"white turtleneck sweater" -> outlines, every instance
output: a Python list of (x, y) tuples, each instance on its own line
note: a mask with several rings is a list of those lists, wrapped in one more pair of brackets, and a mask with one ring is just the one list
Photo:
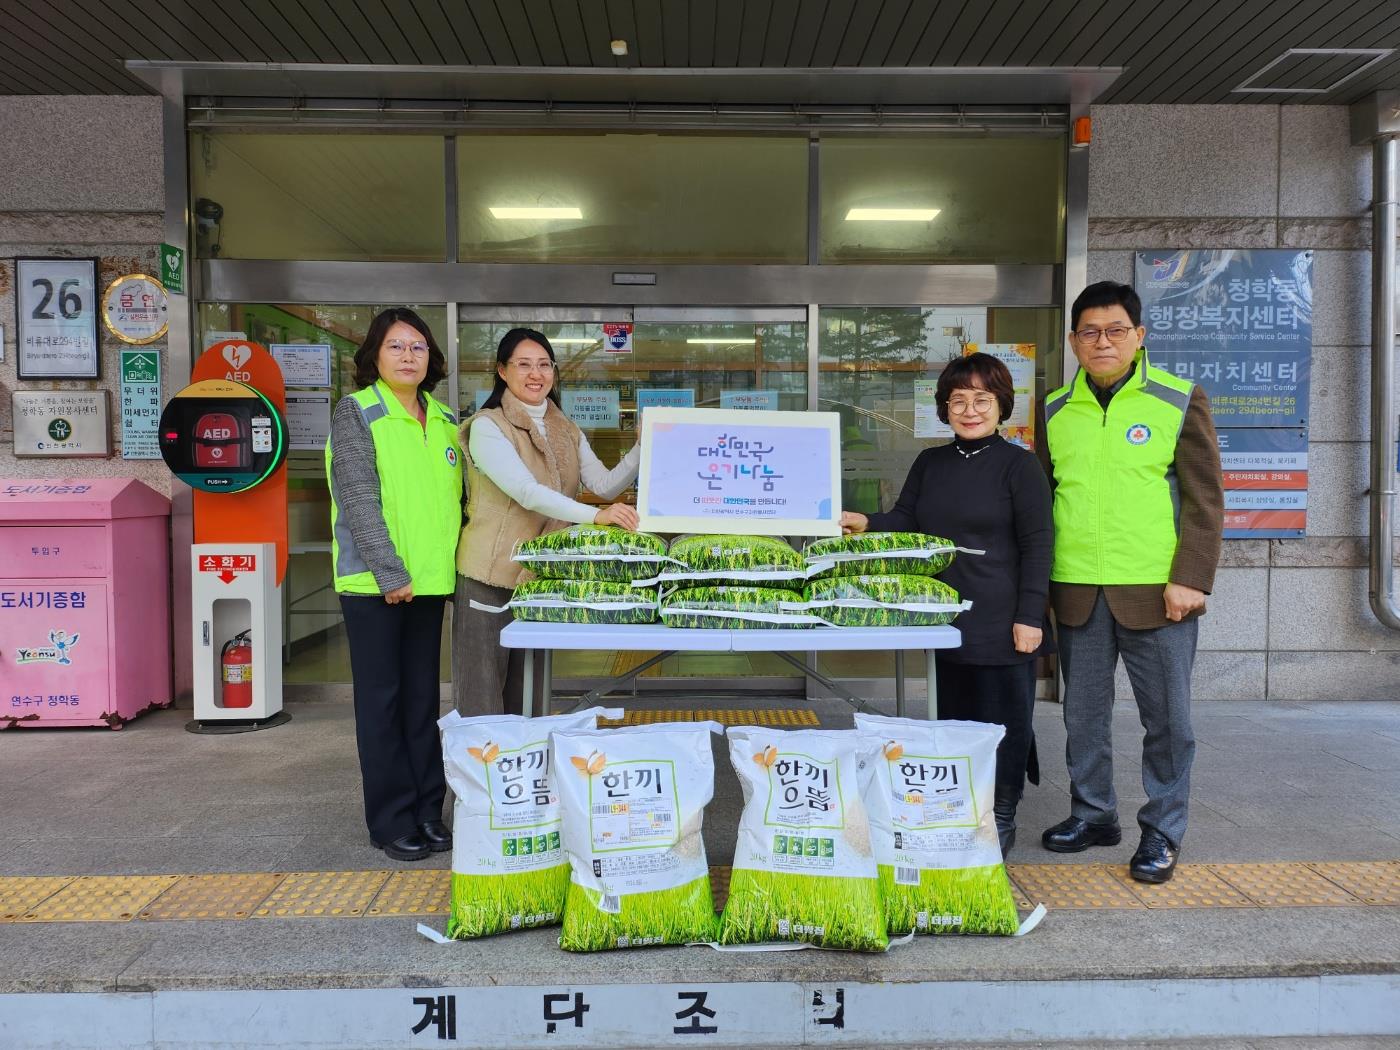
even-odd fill
[[(468, 449), (474, 463), (503, 492), (521, 506), (551, 518), (574, 523), (593, 522), (599, 508), (585, 504), (538, 481), (524, 464), (515, 448), (492, 419), (484, 418), (471, 426)], [(633, 483), (639, 471), (640, 445), (634, 446), (612, 470), (607, 469), (592, 450), (584, 434), (580, 431), (578, 451), (582, 484), (601, 499), (610, 501)], [(547, 401), (537, 407), (520, 402), (539, 433), (546, 434)]]

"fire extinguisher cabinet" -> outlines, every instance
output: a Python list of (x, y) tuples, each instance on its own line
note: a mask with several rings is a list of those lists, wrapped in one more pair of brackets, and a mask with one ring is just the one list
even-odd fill
[[(192, 546), (192, 579), (194, 707), (195, 722), (205, 725), (263, 723), (282, 713), (282, 631), (280, 586), (276, 583), (277, 565), (275, 544), (204, 543)], [(244, 635), (251, 646), (251, 661), (245, 646), (228, 646)]]
[(0, 479), (0, 728), (108, 725), (115, 730), (145, 711), (169, 706), (173, 700), (170, 638), (169, 499), (134, 479)]

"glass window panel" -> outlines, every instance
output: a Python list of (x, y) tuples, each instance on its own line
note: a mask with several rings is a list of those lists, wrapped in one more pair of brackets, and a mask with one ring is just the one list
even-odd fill
[(446, 245), (444, 138), (438, 136), (204, 132), (191, 133), (191, 187), (194, 204), (197, 254), (203, 258), (342, 260), (433, 261), (445, 259)]
[(689, 262), (800, 263), (806, 260), (807, 143), (805, 138), (635, 134), (460, 135), (458, 141), (460, 258), (465, 261), (508, 262), (577, 262), (609, 260), (643, 263)]
[[(806, 323), (669, 322), (635, 324), (632, 354), (607, 354), (603, 348), (601, 323), (539, 323), (525, 313), (508, 320), (485, 323), (469, 322), (459, 326), (459, 343), (462, 411), (469, 415), (492, 389), (496, 348), (505, 331), (518, 326), (537, 328), (550, 339), (560, 366), (560, 391), (588, 388), (617, 390), (619, 405), (618, 427), (585, 430), (591, 446), (605, 465), (611, 467), (636, 443), (637, 390), (652, 389), (690, 389), (698, 407), (719, 407), (725, 391), (774, 391), (777, 409), (801, 411), (807, 408)], [(643, 677), (749, 678), (755, 676), (791, 676), (790, 666), (772, 654), (679, 654), (650, 669)], [(558, 651), (555, 655), (555, 679), (585, 678), (623, 673), (650, 654)], [(584, 493), (583, 502), (602, 504), (593, 494)], [(634, 503), (635, 489), (618, 498)]]
[[(283, 588), (290, 659), (283, 671), (288, 683), (350, 682), (348, 647), (333, 584), (330, 556), (330, 497), (325, 475), (324, 450), (293, 450), (287, 455), (290, 562)], [(208, 304), (199, 306), (200, 344), (206, 346), (225, 338), (246, 337), (265, 346), (274, 343), (326, 343), (332, 346), (332, 408), (341, 396), (355, 391), (353, 358), (375, 316), (385, 305)], [(445, 306), (413, 305), (443, 347), (447, 339)], [(445, 623), (441, 671), (443, 682), (450, 678), (450, 635)], [(440, 400), (449, 401), (447, 381), (443, 381), (434, 393)]]
[(821, 212), (820, 257), (823, 263), (950, 262), (989, 264), (1049, 264), (1063, 261), (1064, 141), (1061, 136), (960, 138), (858, 137), (824, 137), (820, 146)]
[[(963, 354), (968, 344), (1033, 343), (1037, 346), (1035, 397), (1060, 385), (1063, 340), (1058, 308), (908, 307), (867, 307), (820, 309), (818, 396), (820, 409), (839, 412), (842, 418), (843, 508), (868, 513), (892, 508), (916, 457), (923, 449), (946, 441), (915, 434), (914, 380), (936, 380), (947, 362)], [(819, 654), (818, 669), (837, 680), (893, 677), (895, 659), (891, 653), (832, 653)], [(910, 680), (923, 671), (912, 652), (905, 667)]]

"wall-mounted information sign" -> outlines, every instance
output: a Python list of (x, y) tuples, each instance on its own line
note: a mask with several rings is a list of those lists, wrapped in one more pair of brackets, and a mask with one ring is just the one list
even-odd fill
[(98, 259), (94, 258), (16, 258), (18, 332), (17, 339), (17, 377), (21, 380), (61, 379), (95, 379), (100, 377), (97, 288)]
[(160, 355), (154, 348), (125, 350), (120, 352), (120, 406), (122, 437), (121, 457), (126, 460), (160, 460), (161, 456), (158, 440), (158, 425), (162, 410), (161, 371)]
[(767, 412), (760, 414), (738, 410), (652, 407), (643, 415), (638, 506), (643, 531), (817, 536), (840, 535), (841, 490), (838, 413), (813, 412)]
[(1225, 538), (1297, 538), (1305, 535), (1308, 491), (1308, 433), (1302, 429), (1262, 428), (1228, 428), (1217, 431), (1225, 492)]
[(157, 341), (165, 335), (168, 329), (168, 295), (163, 285), (153, 277), (139, 273), (119, 277), (109, 284), (103, 295), (102, 307), (104, 324), (113, 335), (124, 343), (142, 345)]
[(15, 391), (12, 396), (14, 451), (15, 457), (106, 457), (111, 455), (108, 391)]

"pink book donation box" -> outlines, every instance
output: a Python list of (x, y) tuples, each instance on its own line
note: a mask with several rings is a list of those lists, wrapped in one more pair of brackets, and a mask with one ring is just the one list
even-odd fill
[(169, 500), (135, 479), (0, 479), (0, 728), (107, 725), (114, 729), (149, 709), (169, 706), (172, 701), (170, 610)]

